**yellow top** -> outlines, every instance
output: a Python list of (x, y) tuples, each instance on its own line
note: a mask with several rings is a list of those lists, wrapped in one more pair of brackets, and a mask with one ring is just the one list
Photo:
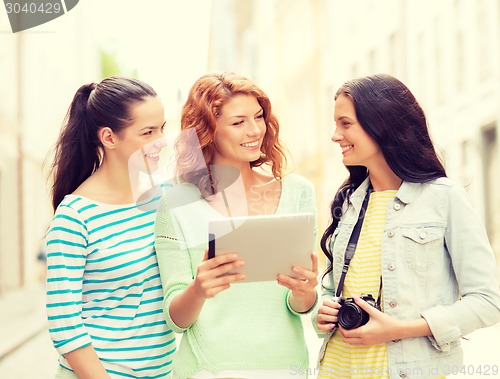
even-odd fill
[[(377, 300), (379, 293), (381, 270), (381, 243), (386, 217), (387, 202), (395, 197), (397, 190), (387, 190), (389, 191), (372, 192), (354, 256), (350, 263), (349, 269), (345, 281), (342, 296), (346, 298), (363, 294), (371, 294)], [(386, 344), (370, 346), (355, 346), (344, 343), (340, 333), (336, 332), (331, 338), (327, 346), (326, 352), (320, 367), (318, 379), (333, 378), (337, 379), (344, 378), (368, 379), (375, 378), (388, 378), (387, 355)]]
[[(397, 189), (371, 193), (366, 215), (363, 223), (357, 247), (353, 258), (350, 263), (348, 273), (345, 279), (342, 296), (346, 298), (364, 294), (371, 294), (377, 300), (379, 293), (381, 273), (381, 242), (386, 218), (387, 202), (395, 198)], [(389, 378), (388, 374), (387, 351), (386, 344), (367, 346), (355, 346), (344, 343), (341, 334), (337, 332), (329, 340), (326, 351), (319, 370), (318, 379), (370, 379), (374, 378), (381, 379)]]

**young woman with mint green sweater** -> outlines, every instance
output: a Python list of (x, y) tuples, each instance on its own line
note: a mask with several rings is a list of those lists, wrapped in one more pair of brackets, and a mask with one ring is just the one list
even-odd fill
[[(285, 156), (278, 137), (280, 124), (272, 113), (268, 97), (248, 79), (232, 74), (204, 75), (193, 85), (182, 113), (181, 123), (182, 133), (176, 145), (178, 157), (177, 168), (181, 184), (175, 187), (175, 193), (166, 191), (157, 214), (155, 230), (155, 242), (164, 292), (164, 309), (168, 325), (183, 337), (174, 361), (173, 378), (305, 378), (297, 373), (308, 371), (308, 354), (300, 316), (312, 310), (317, 301), (317, 259), (315, 253), (311, 254), (311, 265), (307, 268), (295, 267), (295, 272), (305, 278), (301, 280), (280, 274), (276, 281), (235, 283), (244, 279), (242, 274), (223, 275), (244, 264), (236, 255), (230, 254), (207, 259), (208, 220), (222, 217), (263, 214), (316, 213), (314, 188), (308, 180), (296, 174), (282, 175)], [(270, 166), (271, 175), (260, 168), (264, 163)], [(223, 174), (236, 171), (234, 178), (229, 179)]]

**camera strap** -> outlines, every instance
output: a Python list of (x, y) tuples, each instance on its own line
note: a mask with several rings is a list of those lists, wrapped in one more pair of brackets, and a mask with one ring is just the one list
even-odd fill
[(370, 183), (363, 201), (359, 215), (347, 245), (344, 264), (339, 282), (336, 293), (336, 297), (340, 297), (342, 292), (343, 287), (346, 275), (349, 268), (350, 262), (354, 255), (362, 226), (365, 214), (367, 209), (369, 198), (370, 191), (372, 187)]

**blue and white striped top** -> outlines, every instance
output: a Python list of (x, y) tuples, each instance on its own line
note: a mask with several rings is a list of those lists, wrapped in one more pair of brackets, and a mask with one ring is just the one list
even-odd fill
[(166, 324), (162, 310), (163, 294), (154, 247), (154, 222), (158, 198), (151, 200), (147, 209), (136, 204), (124, 205), (101, 204), (80, 196), (67, 195), (58, 207), (47, 235), (46, 244), (48, 270), (47, 283), (47, 311), (49, 323), (49, 333), (60, 356), (60, 366), (71, 369), (63, 354), (91, 344), (108, 372), (112, 378), (166, 378), (171, 370), (172, 357), (175, 350), (175, 335)]

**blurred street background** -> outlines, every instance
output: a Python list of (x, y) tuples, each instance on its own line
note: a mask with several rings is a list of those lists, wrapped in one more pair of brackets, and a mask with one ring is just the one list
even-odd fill
[[(56, 355), (45, 330), (43, 237), (52, 217), (47, 176), (53, 147), (72, 97), (79, 86), (112, 75), (133, 75), (149, 83), (157, 90), (164, 102), (167, 120), (166, 134), (178, 131), (181, 107), (193, 82), (204, 73), (227, 70), (247, 76), (265, 90), (280, 121), (282, 138), (291, 153), (289, 169), (310, 178), (317, 190), (320, 231), (324, 230), (329, 218), (329, 202), (347, 174), (341, 162), (341, 151), (330, 140), (333, 130), (333, 98), (337, 87), (351, 78), (382, 72), (396, 76), (410, 87), (427, 114), (432, 136), (444, 161), (449, 176), (466, 187), (470, 200), (486, 226), (497, 260), (497, 269), (500, 277), (500, 139), (500, 0), (494, 0), (188, 0), (86, 0), (80, 2), (68, 13), (52, 21), (22, 32), (12, 33), (6, 12), (0, 7), (0, 379), (52, 378), (56, 364)], [(475, 332), (464, 343), (467, 363), (484, 368), (483, 373), (472, 372), (468, 377), (500, 377), (486, 374), (486, 365), (500, 365), (500, 329), (499, 325)], [(313, 363), (320, 344), (305, 319)]]

